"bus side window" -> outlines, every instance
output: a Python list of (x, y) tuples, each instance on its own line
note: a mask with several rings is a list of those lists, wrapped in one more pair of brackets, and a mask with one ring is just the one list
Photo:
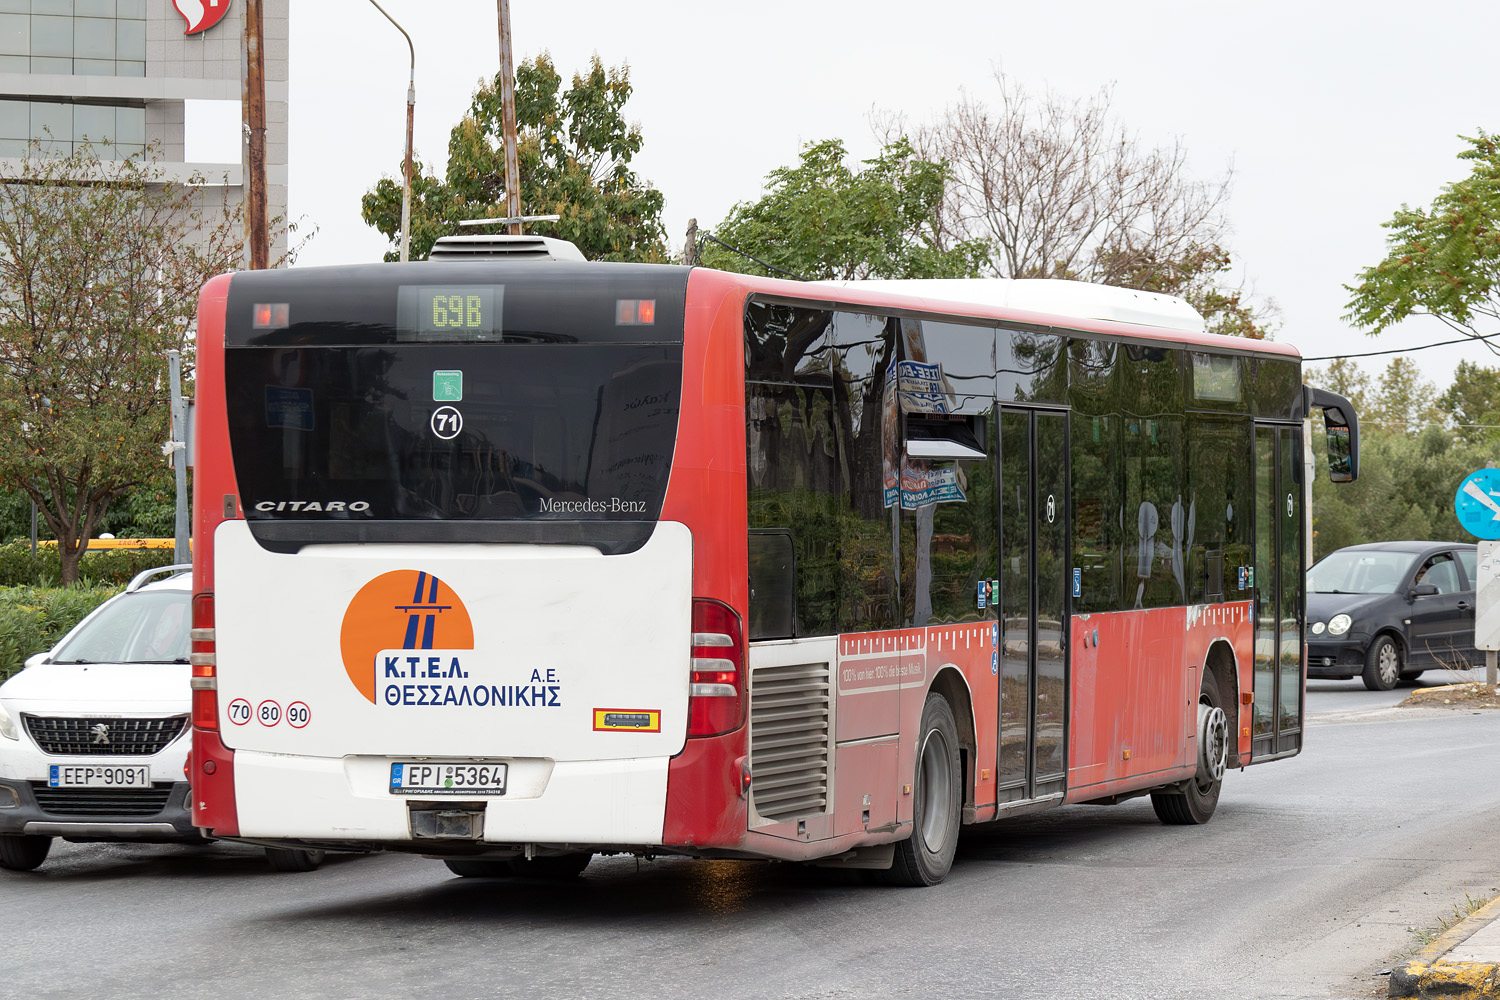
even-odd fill
[(795, 553), (791, 529), (750, 529), (748, 542), (750, 593), (749, 606), (749, 637), (751, 641), (792, 638), (795, 630)]

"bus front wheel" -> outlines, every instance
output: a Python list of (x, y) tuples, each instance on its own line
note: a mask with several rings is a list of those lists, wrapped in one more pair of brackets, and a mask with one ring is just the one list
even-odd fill
[(1228, 722), (1214, 672), (1205, 667), (1198, 706), (1198, 751), (1197, 772), (1181, 790), (1151, 792), (1151, 801), (1156, 814), (1163, 823), (1171, 825), (1196, 825), (1206, 823), (1213, 815), (1219, 798), (1226, 765), (1229, 740)]
[(922, 714), (913, 792), (913, 831), (910, 837), (896, 845), (892, 867), (882, 874), (887, 883), (908, 886), (930, 886), (941, 882), (950, 870), (956, 851), (962, 804), (961, 771), (957, 726), (951, 707), (941, 695), (933, 693), (928, 695)]

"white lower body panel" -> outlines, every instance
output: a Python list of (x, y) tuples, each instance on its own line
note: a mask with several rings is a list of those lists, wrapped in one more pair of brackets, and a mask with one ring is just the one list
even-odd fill
[(392, 794), (389, 790), (391, 757), (316, 758), (240, 751), (234, 755), (235, 791), (240, 837), (255, 839), (350, 840), (390, 841), (411, 840), (407, 802), (486, 801), (484, 841), (496, 843), (654, 845), (662, 843), (669, 759), (664, 757), (558, 762), (537, 758), (510, 761), (507, 795), (454, 799)]

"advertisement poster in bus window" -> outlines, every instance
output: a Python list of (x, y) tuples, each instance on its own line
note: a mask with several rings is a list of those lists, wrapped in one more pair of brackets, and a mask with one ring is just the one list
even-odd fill
[(661, 502), (661, 483), (671, 456), (663, 451), (663, 441), (670, 450), (678, 420), (680, 367), (665, 361), (642, 361), (615, 373), (602, 389), (588, 478), (589, 500), (609, 505), (609, 512), (656, 515), (650, 506)]
[(909, 458), (900, 452), (896, 430), (900, 413), (945, 414), (952, 411), (952, 395), (939, 365), (906, 360), (888, 369), (882, 411), (884, 415), (884, 505), (888, 508), (899, 502), (902, 509), (913, 510), (942, 503), (966, 501), (962, 474), (956, 463), (941, 463)]

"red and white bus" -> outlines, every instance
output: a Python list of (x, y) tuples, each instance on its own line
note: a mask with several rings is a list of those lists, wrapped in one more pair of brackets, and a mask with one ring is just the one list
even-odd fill
[(949, 871), (960, 826), (1067, 803), (1114, 803), (1148, 792), (1163, 822), (1202, 823), (1213, 813), (1226, 769), (1297, 754), (1303, 737), (1304, 418), (1324, 407), (1335, 479), (1357, 473), (1357, 419), (1345, 400), (1304, 388), (1293, 347), (1210, 335), (1187, 305), (1159, 295), (1061, 282), (800, 283), (692, 268), (503, 258), (548, 253), (544, 240), (515, 238), (473, 258), (269, 271), (218, 276), (203, 289), (198, 317), (193, 780), (195, 822), (214, 836), (304, 850), (402, 850), (442, 858), (460, 875), (575, 874), (595, 852), (783, 859), (884, 870), (895, 883), (934, 884)]

